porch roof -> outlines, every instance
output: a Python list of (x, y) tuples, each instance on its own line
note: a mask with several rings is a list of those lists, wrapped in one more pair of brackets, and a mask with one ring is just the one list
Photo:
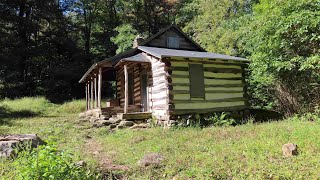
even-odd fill
[(151, 61), (147, 58), (147, 56), (142, 53), (139, 53), (139, 54), (132, 56), (122, 59), (118, 62), (116, 63), (115, 67), (119, 65), (120, 63), (125, 62), (134, 62), (143, 63), (147, 63)]

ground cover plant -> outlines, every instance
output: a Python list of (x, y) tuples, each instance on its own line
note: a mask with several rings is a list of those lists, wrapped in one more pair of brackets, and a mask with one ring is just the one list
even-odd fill
[(6, 167), (2, 167), (2, 172), (4, 175), (3, 179), (21, 179), (25, 180), (42, 179), (80, 179), (84, 180), (95, 179), (98, 175), (83, 167), (77, 164), (73, 160), (73, 154), (63, 151), (59, 151), (54, 143), (49, 143), (46, 145), (42, 145), (35, 149), (29, 149), (22, 151), (17, 154), (15, 159), (6, 160)]
[[(90, 136), (90, 142), (95, 141), (94, 151), (99, 144), (99, 151), (104, 153), (102, 157), (118, 165), (126, 166), (130, 170), (108, 171), (111, 178), (115, 173), (119, 177), (126, 177), (130, 179), (182, 179), (193, 178), (197, 179), (216, 178), (252, 179), (305, 178), (318, 178), (320, 170), (319, 160), (320, 154), (320, 129), (320, 112), (291, 117), (283, 120), (260, 123), (251, 123), (255, 120), (250, 120), (250, 123), (235, 126), (213, 127), (205, 128), (195, 127), (173, 128), (169, 129), (155, 128), (137, 131), (127, 130), (110, 131), (106, 128), (92, 128), (88, 123), (78, 124), (76, 113), (65, 115), (26, 117), (11, 118), (5, 117), (4, 123), (0, 125), (0, 134), (17, 133), (36, 133), (43, 139), (56, 143), (59, 150), (68, 152), (72, 154), (72, 162), (84, 160), (93, 168), (97, 168), (101, 160), (88, 152), (87, 137)], [(152, 152), (160, 153), (164, 156), (164, 160), (159, 167), (142, 168), (137, 163), (144, 155)], [(297, 143), (299, 150), (299, 155), (291, 158), (283, 158), (280, 146), (289, 142)], [(2, 161), (0, 168), (1, 177), (9, 179), (9, 175), (6, 168), (15, 166), (12, 162)], [(17, 172), (15, 168), (11, 168), (13, 172)]]

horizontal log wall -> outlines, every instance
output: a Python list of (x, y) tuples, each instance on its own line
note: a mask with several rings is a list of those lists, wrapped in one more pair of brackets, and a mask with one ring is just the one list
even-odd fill
[[(171, 78), (172, 82), (170, 84), (172, 88), (169, 93), (174, 97), (168, 102), (174, 105), (174, 110), (169, 113), (171, 114), (203, 113), (207, 112), (220, 111), (229, 111), (242, 109), (246, 108), (247, 102), (244, 88), (245, 88), (243, 72), (245, 64), (244, 63), (230, 60), (219, 60), (175, 58), (170, 60), (171, 66), (169, 70), (171, 73)], [(203, 64), (205, 83), (205, 98), (190, 98), (190, 91), (189, 68), (189, 63), (199, 63)]]

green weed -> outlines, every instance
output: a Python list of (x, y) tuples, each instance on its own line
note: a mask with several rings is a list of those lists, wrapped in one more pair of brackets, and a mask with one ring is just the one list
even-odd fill
[(89, 179), (96, 179), (97, 175), (85, 167), (81, 167), (74, 162), (72, 154), (64, 151), (59, 151), (54, 143), (50, 143), (42, 146), (32, 150), (21, 151), (14, 160), (7, 160), (6, 166), (2, 170), (3, 173), (2, 176), (3, 179), (31, 180), (36, 179), (58, 179), (56, 180), (65, 179), (80, 179), (84, 180)]
[(220, 113), (222, 114), (215, 113), (211, 116), (204, 118), (206, 122), (207, 121), (210, 124), (214, 126), (228, 126), (232, 125), (236, 123), (234, 119), (226, 116), (228, 115), (224, 112)]

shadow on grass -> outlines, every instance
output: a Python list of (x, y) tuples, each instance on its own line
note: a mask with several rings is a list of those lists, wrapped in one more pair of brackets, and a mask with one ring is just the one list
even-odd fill
[(250, 113), (249, 116), (251, 116), (255, 118), (255, 122), (263, 122), (278, 121), (284, 119), (284, 115), (279, 113), (275, 111), (260, 109), (250, 109)]
[(11, 124), (10, 121), (15, 118), (24, 118), (31, 117), (40, 116), (41, 114), (26, 110), (18, 111), (9, 111), (11, 110), (5, 107), (1, 106), (0, 107), (0, 125), (9, 124)]

